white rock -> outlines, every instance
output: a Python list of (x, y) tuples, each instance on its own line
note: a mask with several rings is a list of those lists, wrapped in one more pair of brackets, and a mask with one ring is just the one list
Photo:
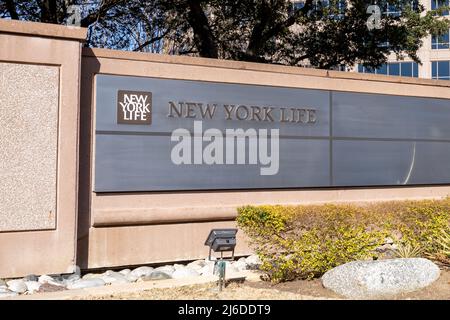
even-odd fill
[(185, 268), (185, 266), (181, 264), (174, 264), (173, 266), (175, 270), (177, 270)]
[(234, 265), (235, 264), (229, 261), (225, 261), (226, 265), (226, 269), (225, 272), (228, 273), (234, 273), (239, 272), (238, 268)]
[(50, 276), (46, 275), (42, 275), (38, 278), (38, 282), (42, 284), (47, 283), (49, 282), (47, 281), (53, 281), (53, 278)]
[(86, 280), (89, 279), (99, 278), (104, 274), (99, 274), (89, 273), (85, 275), (81, 278)]
[(16, 296), (18, 295), (18, 293), (11, 291), (7, 289), (4, 289), (0, 288), (0, 299), (5, 298)]
[(215, 257), (213, 257), (212, 258), (215, 258), (214, 259), (210, 260), (209, 261), (207, 257), (204, 261), (205, 262), (205, 266), (207, 265), (211, 265), (215, 266), (214, 265), (217, 260)]
[(32, 294), (38, 291), (42, 284), (37, 281), (25, 281), (25, 284), (27, 288), (27, 292), (30, 294)]
[(131, 282), (135, 282), (140, 278), (130, 273), (125, 276), (128, 281)]
[[(42, 284), (48, 283), (49, 284), (56, 286), (64, 287), (65, 285), (64, 281), (59, 281), (52, 277), (52, 276), (47, 275), (43, 275), (38, 278), (38, 282)], [(61, 278), (62, 280), (62, 277)]]
[(113, 284), (128, 283), (129, 281), (125, 276), (118, 272), (111, 271), (107, 271), (100, 279), (101, 279), (107, 284)]
[(214, 268), (214, 264), (208, 264), (201, 268), (198, 272), (203, 276), (212, 276), (213, 274)]
[(187, 265), (186, 268), (189, 268), (198, 272), (205, 266), (201, 266), (197, 264), (198, 265)]
[(192, 262), (188, 264), (187, 265), (186, 267), (193, 269), (197, 271), (201, 270), (206, 264), (207, 263), (203, 260), (198, 260), (193, 262)]
[(262, 262), (261, 261), (257, 255), (252, 255), (248, 257), (247, 257), (245, 261), (247, 265), (247, 269), (253, 270), (254, 269), (258, 269), (261, 265)]
[(165, 266), (158, 267), (153, 270), (156, 271), (160, 271), (165, 273), (171, 276), (174, 273), (175, 269), (173, 266), (169, 265), (165, 265)]
[(234, 268), (235, 268), (239, 271), (243, 271), (247, 269), (247, 262), (246, 264), (245, 260), (239, 260), (237, 261), (232, 264)]
[(162, 271), (156, 270), (155, 270), (148, 276), (143, 277), (138, 280), (140, 280), (144, 281), (163, 280), (169, 279), (173, 278), (168, 274)]
[(25, 283), (22, 279), (15, 279), (17, 280), (13, 280), (7, 281), (8, 289), (11, 291), (18, 293), (23, 293), (27, 291), (27, 287)]
[(332, 269), (325, 273), (322, 277), (322, 282), (325, 287), (343, 296), (354, 299), (380, 298), (413, 291), (423, 288), (429, 285), (439, 278), (440, 272), (439, 268), (432, 262), (426, 259), (420, 258), (410, 258), (406, 259), (391, 259), (372, 261), (356, 261), (345, 264)]
[(106, 284), (102, 279), (98, 278), (93, 278), (89, 279), (82, 279), (68, 285), (68, 289), (80, 289), (87, 288), (104, 286)]
[(177, 279), (192, 277), (196, 277), (200, 275), (196, 270), (188, 268), (182, 268), (175, 270), (172, 275), (172, 278)]
[(141, 266), (143, 267), (139, 267), (130, 272), (131, 275), (138, 278), (150, 275), (153, 272), (154, 268), (146, 266)]
[(66, 275), (62, 278), (64, 278), (64, 283), (69, 284), (67, 283), (72, 283), (80, 279), (80, 275), (76, 274), (69, 274), (71, 275)]
[(125, 276), (127, 276), (130, 272), (131, 274), (131, 270), (129, 269), (124, 269), (118, 272)]
[(206, 265), (206, 261), (204, 260), (196, 260), (192, 262), (187, 265), (188, 266), (195, 266), (204, 267)]

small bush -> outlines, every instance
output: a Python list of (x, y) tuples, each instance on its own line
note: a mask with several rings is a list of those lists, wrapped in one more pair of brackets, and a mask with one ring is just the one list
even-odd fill
[(419, 246), (413, 246), (412, 244), (408, 243), (406, 244), (400, 244), (397, 249), (393, 250), (395, 255), (395, 257), (402, 258), (411, 258), (420, 257), (423, 253), (423, 248)]
[(375, 250), (385, 243), (387, 238), (392, 238), (400, 248), (414, 248), (414, 254), (435, 255), (442, 251), (441, 236), (450, 234), (450, 199), (443, 200), (411, 201), (400, 201), (361, 205), (337, 204), (294, 206), (246, 206), (238, 209), (237, 224), (249, 236), (251, 243), (262, 260), (261, 269), (266, 272), (271, 280), (276, 282), (297, 279), (308, 279), (320, 276), (333, 267), (355, 260), (374, 259), (383, 258), (383, 253)]
[(436, 260), (441, 263), (446, 264), (444, 265), (450, 266), (450, 233), (443, 230), (441, 234), (441, 235), (438, 236), (436, 240), (437, 244), (437, 250), (429, 255), (431, 258)]

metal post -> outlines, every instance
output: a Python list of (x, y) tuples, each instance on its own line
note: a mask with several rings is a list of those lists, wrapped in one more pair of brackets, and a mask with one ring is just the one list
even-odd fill
[(219, 291), (222, 291), (223, 286), (224, 288), (225, 280), (225, 275), (226, 263), (222, 258), (216, 262), (217, 267), (217, 271), (219, 278)]

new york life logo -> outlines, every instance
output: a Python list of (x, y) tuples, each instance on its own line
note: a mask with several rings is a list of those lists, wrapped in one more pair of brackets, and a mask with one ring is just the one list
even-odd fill
[(117, 124), (127, 124), (150, 125), (152, 121), (152, 92), (132, 91), (118, 90), (117, 107)]

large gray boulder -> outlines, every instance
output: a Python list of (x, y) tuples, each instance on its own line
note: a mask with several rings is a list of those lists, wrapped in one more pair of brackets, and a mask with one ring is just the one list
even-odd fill
[(356, 261), (345, 264), (328, 271), (322, 277), (322, 282), (325, 287), (343, 296), (353, 299), (360, 299), (381, 298), (414, 291), (426, 287), (439, 278), (440, 271), (437, 265), (427, 259), (419, 258), (406, 258), (402, 259), (391, 259), (372, 261)]

